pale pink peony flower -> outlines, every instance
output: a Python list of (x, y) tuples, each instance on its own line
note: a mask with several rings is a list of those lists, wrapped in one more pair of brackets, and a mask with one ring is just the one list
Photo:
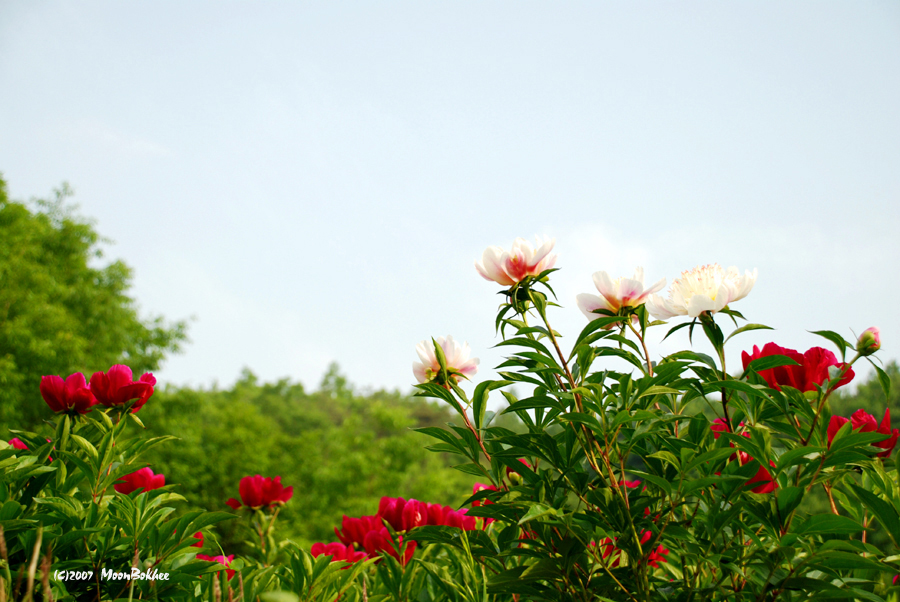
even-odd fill
[(599, 271), (593, 274), (593, 281), (601, 296), (583, 293), (576, 296), (577, 305), (582, 312), (590, 321), (604, 316), (593, 312), (597, 310), (605, 310), (616, 315), (621, 309), (626, 307), (635, 308), (644, 304), (649, 295), (662, 289), (666, 282), (665, 277), (648, 288), (644, 289), (644, 275), (642, 266), (635, 269), (634, 278), (621, 277), (614, 280), (604, 271)]
[[(457, 383), (460, 377), (468, 378), (477, 373), (478, 359), (469, 357), (471, 352), (468, 343), (460, 344), (454, 341), (453, 337), (448, 335), (447, 337), (437, 337), (435, 340), (442, 350), (446, 359), (448, 370), (459, 373), (450, 375)], [(418, 382), (423, 383), (431, 381), (440, 373), (440, 366), (435, 353), (434, 344), (429, 340), (421, 342), (415, 347), (421, 362), (413, 362), (413, 372)]]
[(666, 319), (679, 315), (686, 315), (695, 318), (706, 312), (712, 314), (721, 310), (730, 303), (744, 298), (754, 286), (757, 278), (757, 269), (740, 275), (736, 267), (731, 267), (727, 271), (717, 264), (710, 264), (682, 272), (681, 276), (673, 282), (669, 292), (669, 299), (664, 299), (658, 295), (651, 295), (646, 303), (648, 311), (657, 319)]
[(536, 276), (555, 265), (558, 256), (550, 253), (555, 243), (555, 239), (543, 239), (538, 235), (536, 239), (537, 249), (533, 248), (529, 242), (522, 238), (516, 238), (509, 252), (497, 246), (490, 246), (483, 252), (482, 262), (475, 262), (475, 266), (480, 275), (486, 279), (508, 286), (514, 285), (529, 276)]

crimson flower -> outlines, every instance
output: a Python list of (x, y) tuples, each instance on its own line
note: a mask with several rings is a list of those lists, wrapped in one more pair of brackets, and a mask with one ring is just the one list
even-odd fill
[(884, 450), (875, 456), (882, 458), (889, 457), (900, 435), (900, 430), (891, 428), (890, 409), (886, 408), (884, 418), (879, 426), (875, 417), (861, 409), (858, 410), (852, 415), (850, 420), (854, 429), (860, 432), (875, 432), (890, 436), (887, 439), (871, 444)]
[(53, 411), (58, 413), (87, 414), (97, 402), (82, 373), (75, 373), (63, 380), (60, 376), (52, 375), (42, 376), (39, 388), (43, 399)]
[(20, 450), (28, 450), (27, 445), (18, 438), (14, 438), (10, 440), (9, 439), (8, 444), (15, 449)]
[[(497, 487), (493, 485), (489, 485), (480, 483), (475, 483), (473, 486), (473, 494), (486, 490), (493, 491), (498, 491)], [(495, 503), (488, 499), (484, 499), (482, 500), (476, 500), (472, 502), (472, 507), (478, 507), (482, 505), (490, 505)]]
[(232, 579), (236, 571), (227, 567), (229, 567), (234, 558), (234, 555), (224, 556), (225, 555), (212, 556), (201, 554), (197, 554), (196, 559), (222, 564), (224, 566), (226, 566), (226, 576), (229, 581)]
[[(244, 505), (249, 508), (258, 508), (284, 504), (291, 499), (293, 492), (293, 487), (283, 487), (280, 475), (273, 478), (256, 475), (242, 478), (239, 484), (239, 494)], [(241, 508), (241, 503), (234, 498), (230, 498), (225, 503), (236, 510)]]
[(128, 366), (120, 365), (114, 365), (106, 372), (95, 372), (90, 379), (90, 389), (97, 401), (107, 407), (120, 407), (131, 401), (135, 401), (131, 411), (135, 413), (140, 410), (152, 394), (157, 381), (151, 372), (143, 374), (138, 381), (133, 381), (132, 371)]
[(357, 544), (358, 547), (362, 547), (364, 543), (366, 534), (371, 531), (381, 529), (384, 525), (380, 516), (365, 516), (358, 518), (352, 518), (344, 515), (342, 522), (342, 531), (334, 530), (338, 538), (343, 544), (348, 545)]
[(798, 365), (784, 366), (759, 371), (759, 375), (773, 388), (780, 390), (784, 386), (789, 386), (802, 392), (815, 391), (817, 385), (822, 386), (829, 378), (829, 368), (833, 366), (844, 370), (842, 377), (832, 388), (837, 388), (845, 385), (853, 379), (854, 373), (849, 364), (839, 362), (834, 354), (829, 350), (819, 347), (813, 347), (801, 354), (795, 350), (781, 347), (771, 342), (764, 345), (761, 351), (757, 346), (753, 346), (753, 353), (742, 352), (742, 360), (745, 371), (753, 360), (774, 355), (784, 355), (797, 362)]
[[(760, 464), (760, 467), (756, 474), (745, 483), (744, 486), (757, 485), (750, 489), (753, 493), (763, 494), (770, 493), (778, 487), (770, 471)], [(741, 451), (738, 453), (740, 465), (744, 465), (755, 460), (745, 452)], [(776, 466), (774, 462), (770, 461), (770, 466), (774, 468)]]
[(414, 552), (417, 544), (414, 540), (405, 542), (402, 535), (397, 535), (397, 543), (400, 549), (399, 553), (395, 548), (390, 533), (386, 527), (383, 527), (379, 530), (374, 530), (367, 533), (364, 539), (364, 547), (366, 551), (371, 557), (383, 552), (392, 556), (400, 562), (402, 566), (406, 566)]
[(839, 416), (833, 415), (830, 420), (827, 430), (827, 437), (828, 447), (830, 448), (834, 438), (841, 427), (849, 421), (849, 419)]
[(148, 466), (135, 472), (125, 475), (114, 485), (114, 489), (118, 492), (127, 495), (138, 489), (142, 489), (146, 492), (163, 487), (165, 484), (165, 478), (163, 474), (154, 474)]
[(322, 555), (331, 556), (331, 562), (342, 561), (350, 563), (354, 563), (367, 557), (365, 552), (355, 550), (352, 544), (348, 545), (336, 542), (327, 544), (321, 543), (314, 543), (311, 548), (312, 557), (317, 557)]
[(193, 535), (194, 539), (195, 538), (199, 540), (190, 547), (194, 547), (203, 548), (204, 544), (204, 537), (202, 532), (198, 532)]

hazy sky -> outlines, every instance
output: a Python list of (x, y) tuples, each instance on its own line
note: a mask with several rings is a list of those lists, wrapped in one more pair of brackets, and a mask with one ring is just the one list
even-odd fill
[[(778, 332), (744, 334), (730, 345), (733, 366), (741, 349), (771, 340), (802, 350), (824, 341), (805, 331), (828, 328), (850, 335), (874, 324), (882, 327), (885, 357), (900, 357), (900, 318), (896, 312), (900, 231), (900, 2), (766, 2), (614, 3), (462, 2), (428, 3), (0, 2), (0, 168), (15, 199), (47, 195), (64, 180), (72, 184), (82, 213), (95, 219), (100, 233), (114, 240), (106, 254), (135, 268), (134, 292), (143, 313), (193, 319), (188, 347), (156, 373), (164, 382), (230, 385), (245, 365), (267, 380), (288, 376), (314, 388), (332, 360), (359, 386), (409, 388), (417, 341), (446, 333), (470, 343), (486, 377), (501, 358), (493, 328), (498, 286), (479, 278), (472, 265), (488, 244), (509, 247), (516, 236), (552, 235), (560, 257), (554, 281), (563, 309), (551, 315), (554, 327), (573, 338), (586, 321), (573, 302), (578, 292), (594, 292), (590, 274), (601, 269), (623, 276), (642, 264), (650, 282), (707, 262), (760, 271), (755, 289), (734, 307)], [(650, 345), (654, 355), (688, 344), (683, 331), (660, 347), (663, 328)]]

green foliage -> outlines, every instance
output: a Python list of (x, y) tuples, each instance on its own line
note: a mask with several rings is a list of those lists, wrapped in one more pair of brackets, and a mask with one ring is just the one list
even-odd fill
[[(224, 500), (238, 496), (238, 481), (246, 475), (281, 476), (284, 486), (294, 486), (294, 496), (279, 515), (279, 533), (303, 544), (334, 540), (333, 526), (339, 525), (343, 514), (354, 516), (373, 513), (381, 496), (403, 496), (458, 506), (472, 491), (473, 479), (449, 468), (448, 458), (421, 452), (427, 439), (410, 428), (443, 425), (452, 419), (448, 409), (420, 399), (411, 399), (396, 392), (378, 391), (358, 394), (333, 364), (317, 392), (307, 393), (302, 385), (285, 380), (263, 384), (248, 370), (230, 390), (200, 390), (169, 388), (159, 390), (140, 413), (152, 435), (175, 435), (179, 441), (156, 447), (146, 458), (172, 482), (180, 483), (191, 508), (225, 509)], [(241, 543), (248, 531), (242, 522), (222, 525), (223, 548), (240, 553), (245, 549)]]
[(134, 300), (128, 294), (131, 283), (131, 269), (121, 261), (115, 261), (101, 268), (93, 267), (102, 256), (99, 236), (90, 222), (77, 216), (64, 200), (73, 193), (64, 185), (52, 201), (34, 200), (30, 205), (8, 200), (5, 183), (0, 177), (0, 433), (9, 428), (33, 428), (51, 414), (39, 395), (38, 386), (42, 375), (56, 374), (64, 377), (76, 371), (86, 371), (89, 378), (92, 371), (105, 370), (115, 363), (126, 363), (139, 373), (158, 368), (166, 353), (175, 351), (186, 338), (184, 322), (169, 324), (159, 317), (140, 320)]

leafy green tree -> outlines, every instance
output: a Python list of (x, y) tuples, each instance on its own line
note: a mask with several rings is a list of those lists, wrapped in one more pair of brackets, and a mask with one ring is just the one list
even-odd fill
[(126, 264), (118, 260), (100, 268), (90, 265), (103, 256), (99, 244), (102, 240), (90, 221), (78, 216), (65, 199), (73, 193), (66, 185), (56, 191), (54, 200), (35, 200), (25, 203), (8, 200), (6, 182), (0, 177), (0, 432), (10, 428), (33, 428), (52, 414), (41, 399), (38, 388), (42, 375), (56, 374), (64, 377), (71, 373), (104, 370), (117, 363), (127, 364), (137, 373), (156, 369), (167, 353), (177, 351), (186, 338), (184, 322), (168, 323), (162, 317), (140, 318), (134, 300), (129, 294), (132, 272)]

